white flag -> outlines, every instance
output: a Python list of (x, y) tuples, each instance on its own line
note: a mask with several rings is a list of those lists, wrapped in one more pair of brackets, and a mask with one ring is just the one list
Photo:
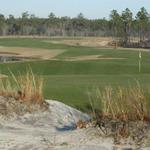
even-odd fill
[(141, 51), (139, 51), (139, 59), (141, 59), (142, 58)]

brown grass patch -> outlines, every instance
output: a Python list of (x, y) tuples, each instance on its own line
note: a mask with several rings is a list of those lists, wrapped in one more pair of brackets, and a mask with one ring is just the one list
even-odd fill
[[(99, 107), (100, 111), (98, 112), (98, 116), (104, 118), (111, 118), (115, 120), (117, 119), (120, 120), (127, 121), (131, 120), (134, 121), (139, 120), (143, 120), (150, 121), (150, 98), (149, 100), (150, 95), (150, 91), (148, 90), (146, 91), (141, 88), (139, 84), (135, 85), (137, 86), (126, 88), (119, 87), (116, 89), (111, 88), (113, 87), (107, 87), (103, 90), (96, 89), (95, 96), (93, 97), (97, 98), (91, 102), (92, 106), (96, 106), (92, 103), (96, 101), (101, 105)], [(95, 111), (94, 109), (93, 107), (93, 111)]]
[(0, 55), (3, 56), (11, 56), (24, 57), (22, 58), (26, 57), (31, 58), (42, 59), (46, 60), (51, 59), (55, 57), (59, 54), (63, 53), (65, 51), (63, 50), (49, 50), (45, 49), (31, 48), (15, 47), (0, 47)]
[(143, 90), (140, 86), (138, 82), (137, 85), (132, 87), (127, 88), (119, 87), (117, 89), (113, 89), (113, 88), (109, 86), (102, 90), (98, 89), (95, 90), (93, 95), (93, 93), (89, 93), (91, 107), (92, 109), (94, 119), (93, 119), (92, 123), (98, 130), (99, 135), (112, 136), (114, 139), (115, 144), (121, 144), (119, 143), (123, 140), (121, 139), (127, 139), (132, 140), (137, 144), (145, 142), (149, 143), (149, 139), (147, 140), (148, 136), (149, 138), (150, 128), (150, 91), (149, 89), (145, 90), (146, 89)]
[(12, 97), (16, 99), (16, 100), (20, 100), (24, 102), (30, 103), (34, 103), (41, 104), (44, 102), (43, 93), (43, 78), (39, 76), (33, 74), (32, 70), (30, 69), (25, 73), (27, 74), (15, 76), (12, 72), (11, 74), (11, 78), (1, 78), (0, 81), (0, 96), (8, 97)]

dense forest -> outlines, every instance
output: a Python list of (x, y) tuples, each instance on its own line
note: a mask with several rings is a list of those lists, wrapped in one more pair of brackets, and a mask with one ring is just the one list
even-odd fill
[(88, 19), (81, 13), (77, 15), (78, 16), (74, 18), (66, 17), (57, 17), (54, 13), (50, 13), (48, 17), (46, 18), (41, 18), (37, 17), (33, 14), (31, 14), (31, 15), (27, 12), (22, 13), (21, 17), (16, 18), (12, 15), (9, 15), (9, 17), (6, 17), (2, 14), (0, 14), (0, 34), (1, 36), (10, 35), (28, 35), (51, 36), (103, 36), (107, 37), (108, 36), (112, 36), (114, 40), (119, 40), (123, 45), (127, 46), (131, 46), (131, 43), (140, 43), (144, 44), (144, 47), (150, 40), (150, 16), (146, 9), (143, 6), (137, 13), (134, 17), (133, 13), (127, 8), (119, 14), (116, 9), (111, 11), (109, 19)]

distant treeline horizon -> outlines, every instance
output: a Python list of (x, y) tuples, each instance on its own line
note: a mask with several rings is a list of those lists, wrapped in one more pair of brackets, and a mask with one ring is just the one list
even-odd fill
[(134, 16), (133, 17), (133, 13), (127, 8), (120, 13), (119, 14), (117, 10), (111, 10), (109, 19), (104, 18), (100, 19), (91, 19), (85, 18), (83, 14), (81, 13), (78, 14), (77, 17), (71, 18), (66, 16), (64, 17), (57, 17), (54, 13), (50, 13), (47, 18), (41, 18), (37, 17), (33, 14), (29, 14), (28, 12), (23, 12), (21, 16), (22, 17), (14, 17), (13, 15), (9, 15), (9, 17), (6, 17), (2, 14), (0, 14), (0, 34), (1, 36), (12, 35), (28, 35), (51, 36), (107, 36), (111, 36), (115, 38), (119, 38), (120, 39), (126, 44), (130, 42), (131, 37), (139, 37), (140, 40), (150, 39), (150, 15), (147, 10), (143, 7), (137, 12), (138, 13)]

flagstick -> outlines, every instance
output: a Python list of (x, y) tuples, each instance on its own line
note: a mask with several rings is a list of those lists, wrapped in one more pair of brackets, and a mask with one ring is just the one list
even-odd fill
[(141, 71), (141, 60), (139, 58), (139, 74)]
[(142, 56), (141, 55), (141, 51), (139, 51), (139, 73), (141, 73), (141, 60)]

